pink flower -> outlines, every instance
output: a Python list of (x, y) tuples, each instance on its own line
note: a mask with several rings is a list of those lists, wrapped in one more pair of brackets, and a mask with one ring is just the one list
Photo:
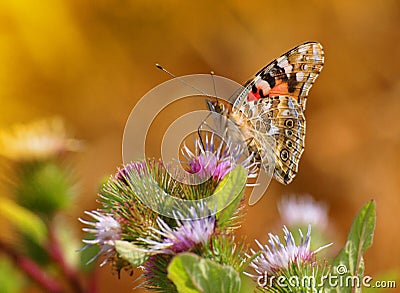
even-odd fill
[[(332, 243), (321, 247), (314, 251), (310, 251), (311, 229), (309, 224), (306, 237), (304, 237), (300, 229), (299, 231), (301, 238), (300, 242), (297, 246), (291, 232), (284, 226), (283, 230), (285, 235), (284, 237), (285, 243), (283, 244), (278, 236), (269, 233), (269, 245), (263, 245), (256, 240), (256, 242), (260, 249), (261, 254), (254, 259), (249, 265), (256, 271), (257, 275), (246, 273), (248, 275), (256, 278), (260, 276), (273, 275), (277, 272), (284, 270), (288, 270), (289, 266), (294, 263), (301, 264), (314, 262), (312, 261), (316, 253), (332, 244)], [(255, 250), (251, 250), (252, 254), (256, 254)]]
[(244, 152), (240, 146), (231, 144), (229, 141), (225, 142), (222, 141), (217, 144), (214, 134), (205, 135), (205, 146), (200, 139), (196, 139), (195, 144), (195, 153), (191, 152), (187, 146), (185, 145), (182, 150), (183, 155), (187, 159), (188, 171), (193, 174), (198, 174), (202, 178), (212, 178), (217, 181), (221, 181), (225, 176), (239, 164), (243, 166), (248, 172), (248, 176), (251, 177), (255, 176), (256, 170), (256, 165), (253, 160), (253, 156), (251, 153), (248, 157), (241, 159)]
[(91, 227), (81, 229), (85, 232), (93, 234), (95, 238), (93, 239), (84, 239), (83, 241), (86, 245), (82, 250), (97, 244), (100, 248), (99, 253), (88, 262), (90, 262), (102, 255), (105, 255), (105, 260), (101, 264), (101, 266), (105, 264), (115, 253), (115, 241), (121, 239), (121, 228), (119, 222), (114, 219), (111, 215), (101, 213), (100, 211), (93, 211), (91, 212), (85, 211), (85, 215), (86, 214), (92, 217), (92, 218), (97, 221), (93, 222), (89, 221), (79, 218), (80, 222)]

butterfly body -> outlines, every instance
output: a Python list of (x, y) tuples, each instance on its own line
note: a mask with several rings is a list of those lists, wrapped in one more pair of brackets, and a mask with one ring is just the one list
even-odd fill
[(324, 60), (323, 48), (318, 42), (309, 42), (296, 47), (286, 53), (269, 64), (257, 73), (255, 77), (244, 84), (243, 89), (231, 97), (230, 102), (220, 100), (208, 101), (210, 110), (225, 116), (236, 124), (247, 144), (249, 152), (253, 153), (255, 159), (264, 169), (269, 167), (267, 152), (272, 152), (275, 161), (274, 178), (283, 184), (289, 184), (296, 175), (300, 158), (304, 150), (305, 130), (306, 123), (304, 113), (309, 90), (322, 69)]

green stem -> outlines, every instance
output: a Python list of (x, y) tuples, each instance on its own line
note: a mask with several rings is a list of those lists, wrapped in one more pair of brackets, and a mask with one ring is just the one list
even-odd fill
[(62, 288), (59, 284), (55, 279), (51, 278), (34, 262), (30, 259), (19, 254), (13, 249), (9, 247), (5, 244), (0, 242), (0, 251), (2, 251), (9, 256), (16, 265), (22, 271), (33, 280), (41, 287), (47, 292), (58, 293), (62, 293), (64, 292)]
[(52, 227), (49, 227), (49, 241), (47, 249), (50, 256), (59, 266), (62, 272), (68, 281), (71, 285), (72, 289), (77, 293), (83, 293), (85, 292), (81, 285), (79, 277), (74, 269), (69, 266), (64, 257), (61, 247)]

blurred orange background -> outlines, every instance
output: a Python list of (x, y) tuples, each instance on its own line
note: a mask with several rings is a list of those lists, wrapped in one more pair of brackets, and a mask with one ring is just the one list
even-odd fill
[[(45, 0), (39, 1), (0, 1), (0, 128), (6, 128), (13, 124), (56, 115), (63, 117), (76, 137), (86, 141), (86, 150), (74, 157), (81, 189), (81, 193), (70, 216), (79, 234), (80, 227), (76, 218), (82, 216), (84, 210), (96, 209), (96, 193), (100, 180), (114, 172), (121, 163), (121, 142), (125, 123), (136, 102), (148, 91), (169, 77), (155, 68), (154, 63), (159, 62), (178, 75), (214, 72), (242, 83), (270, 61), (300, 43), (311, 40), (321, 41), (325, 50), (325, 68), (310, 93), (306, 111), (307, 123), (306, 148), (299, 167), (299, 173), (294, 182), (286, 187), (274, 182), (260, 202), (249, 210), (240, 234), (247, 235), (250, 242), (254, 238), (264, 240), (278, 218), (276, 203), (283, 194), (308, 193), (329, 204), (336, 250), (342, 247), (354, 216), (367, 201), (374, 198), (377, 203), (377, 224), (374, 243), (365, 255), (366, 273), (373, 276), (393, 268), (399, 269), (400, 251), (399, 216), (400, 204), (400, 125), (399, 121), (400, 105), (400, 2), (396, 0), (265, 1), (116, 1)], [(133, 278), (123, 274), (121, 280), (111, 274), (109, 266), (98, 269), (101, 292), (131, 291)], [(205, 110), (205, 103), (199, 102), (196, 108)], [(184, 105), (177, 105), (178, 110), (186, 109)]]

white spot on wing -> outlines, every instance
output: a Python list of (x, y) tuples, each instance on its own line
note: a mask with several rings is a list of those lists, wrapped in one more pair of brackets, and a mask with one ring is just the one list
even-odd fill
[(305, 54), (309, 48), (309, 45), (303, 45), (305, 46), (301, 46), (298, 50), (299, 53), (301, 54)]
[(315, 43), (313, 46), (313, 53), (315, 57), (318, 57), (319, 55), (318, 47)]
[(289, 65), (288, 60), (286, 58), (282, 58), (282, 59), (278, 61), (278, 66), (282, 68), (283, 68)]
[(284, 56), (283, 56), (277, 59), (277, 65), (282, 68), (283, 68), (286, 74), (288, 74), (292, 72), (293, 66), (289, 64), (288, 59)]
[(270, 135), (274, 135), (279, 133), (279, 128), (277, 126), (273, 125), (272, 125), (270, 129), (268, 130), (267, 134)]
[(293, 66), (291, 65), (287, 65), (289, 66), (284, 67), (285, 73), (288, 74), (292, 72)]
[(292, 101), (294, 99), (288, 99), (287, 103), (288, 103), (289, 108), (294, 108), (294, 105)]
[(297, 72), (296, 75), (296, 80), (299, 82), (303, 80), (304, 76), (304, 72)]
[(276, 60), (278, 63), (279, 65), (283, 60), (288, 59), (284, 56), (282, 56), (276, 59)]

